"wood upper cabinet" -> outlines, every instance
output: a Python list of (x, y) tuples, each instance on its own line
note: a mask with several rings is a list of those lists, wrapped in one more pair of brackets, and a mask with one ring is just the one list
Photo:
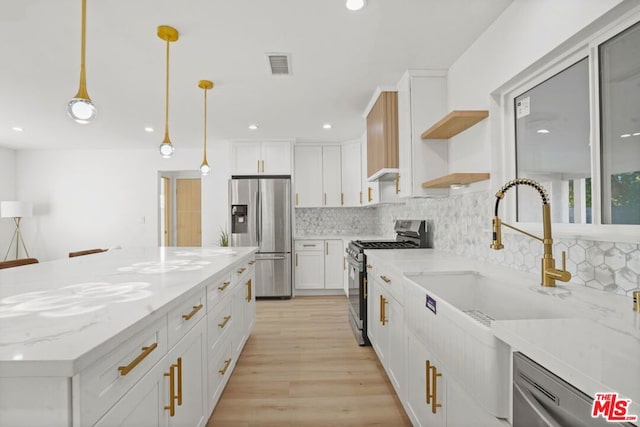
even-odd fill
[(367, 176), (371, 177), (382, 169), (398, 169), (398, 111), (397, 92), (387, 91), (383, 91), (379, 96), (367, 116)]

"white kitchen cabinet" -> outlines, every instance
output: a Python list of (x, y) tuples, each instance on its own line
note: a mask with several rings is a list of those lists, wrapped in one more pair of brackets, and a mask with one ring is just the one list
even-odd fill
[(231, 144), (231, 160), (232, 164), (231, 175), (254, 175), (258, 174), (279, 175), (291, 175), (292, 145), (290, 141), (277, 141), (255, 142), (238, 141)]
[(341, 147), (341, 175), (343, 199), (343, 206), (348, 207), (354, 207), (363, 205), (362, 182), (362, 172), (361, 145), (360, 140), (343, 143)]
[(398, 188), (400, 197), (411, 197), (447, 195), (449, 189), (422, 189), (422, 183), (448, 174), (448, 140), (423, 140), (420, 135), (424, 129), (425, 124), (437, 122), (446, 113), (447, 103), (447, 94), (446, 71), (430, 71), (412, 70), (406, 72), (402, 77), (397, 86), (398, 94), (398, 127), (399, 169)]
[(345, 267), (344, 262), (344, 249), (342, 240), (334, 239), (330, 240), (325, 240), (324, 275), (325, 280), (324, 289), (344, 289), (344, 271)]
[(316, 146), (296, 145), (294, 152), (294, 179), (295, 207), (317, 207), (322, 206), (323, 201), (322, 178), (322, 146)]
[(199, 320), (184, 336), (168, 354), (133, 387), (95, 424), (100, 427), (118, 426), (190, 426), (199, 427), (205, 425), (209, 414), (206, 401), (207, 356), (206, 341), (206, 321)]
[(295, 289), (324, 289), (324, 240), (296, 240), (295, 245)]
[(340, 146), (334, 145), (326, 145), (322, 147), (322, 172), (323, 194), (324, 199), (323, 204), (324, 207), (338, 207), (342, 206), (341, 167), (341, 150)]

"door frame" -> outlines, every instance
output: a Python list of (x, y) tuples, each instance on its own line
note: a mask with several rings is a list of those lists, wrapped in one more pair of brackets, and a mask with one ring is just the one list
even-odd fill
[[(170, 246), (176, 246), (177, 242), (177, 229), (176, 182), (177, 179), (201, 179), (201, 175), (199, 171), (190, 171), (158, 171), (157, 197), (157, 207), (158, 223), (157, 234), (158, 246), (163, 247), (165, 243), (163, 232), (165, 228), (163, 212), (165, 205), (169, 207), (169, 238)], [(170, 187), (168, 194), (170, 200), (166, 200), (166, 196), (163, 192), (163, 179), (167, 179)]]

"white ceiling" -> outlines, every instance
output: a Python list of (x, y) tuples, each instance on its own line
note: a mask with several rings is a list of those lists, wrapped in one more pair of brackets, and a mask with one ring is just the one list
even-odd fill
[[(303, 141), (343, 141), (359, 137), (365, 128), (362, 113), (377, 86), (394, 85), (406, 69), (447, 69), (513, 0), (370, 0), (364, 11), (350, 12), (344, 6), (344, 0), (101, 0), (87, 0), (87, 84), (89, 93), (98, 110), (98, 118), (89, 125), (78, 125), (66, 116), (66, 103), (78, 89), (80, 53), (80, 0), (0, 0), (0, 57), (0, 146), (14, 149), (69, 148), (150, 148), (162, 142), (164, 122), (165, 43), (156, 36), (158, 24), (175, 26), (181, 38), (170, 46), (170, 137), (176, 148), (202, 146), (203, 95), (197, 84), (200, 79), (214, 80), (215, 86), (208, 94), (208, 140), (293, 138)], [(269, 76), (265, 52), (286, 52), (292, 54), (292, 77)], [(247, 130), (250, 122), (261, 126), (256, 132)], [(154, 126), (155, 133), (145, 133), (144, 126)], [(333, 124), (332, 130), (321, 129), (324, 122)], [(18, 125), (24, 132), (11, 130)]]

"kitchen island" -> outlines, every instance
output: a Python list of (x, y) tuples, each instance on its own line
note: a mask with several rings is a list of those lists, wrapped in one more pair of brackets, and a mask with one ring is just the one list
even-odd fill
[(149, 425), (204, 425), (215, 406), (255, 321), (254, 271), (253, 267), (256, 248), (137, 248), (111, 250), (105, 253), (53, 261), (0, 271), (0, 425), (22, 426)]

